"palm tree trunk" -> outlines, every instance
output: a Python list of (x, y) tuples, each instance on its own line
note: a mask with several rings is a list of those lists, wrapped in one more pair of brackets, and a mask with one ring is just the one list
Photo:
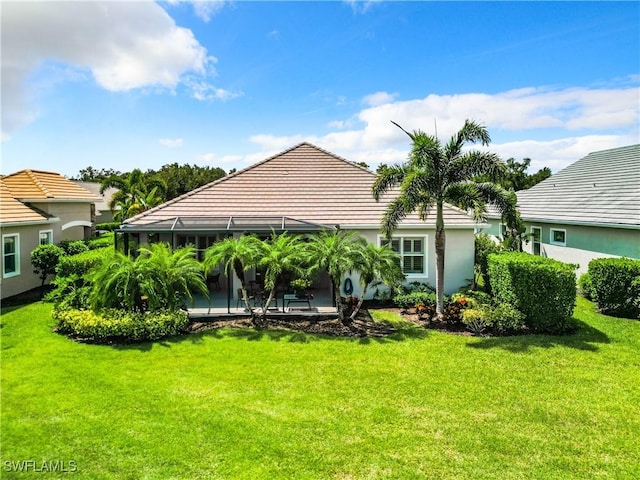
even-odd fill
[(332, 279), (334, 294), (334, 298), (336, 303), (338, 315), (340, 322), (344, 322), (344, 314), (341, 301), (340, 289), (340, 285), (334, 280), (336, 279)]
[(445, 249), (446, 240), (444, 227), (443, 210), (443, 204), (440, 200), (437, 204), (436, 231), (435, 238), (435, 249), (436, 271), (436, 293), (437, 297), (436, 312), (440, 319), (442, 316), (444, 304), (443, 298), (444, 284)]
[(356, 317), (360, 310), (362, 306), (367, 292), (368, 286), (368, 284), (364, 286), (362, 294), (356, 307), (349, 318), (353, 321)]

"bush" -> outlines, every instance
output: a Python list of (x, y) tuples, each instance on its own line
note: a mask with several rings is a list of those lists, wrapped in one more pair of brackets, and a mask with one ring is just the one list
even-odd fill
[(479, 271), (480, 281), (485, 290), (490, 291), (490, 285), (488, 279), (488, 255), (504, 251), (503, 247), (499, 244), (495, 243), (489, 235), (485, 234), (478, 234), (475, 238), (475, 246), (474, 263)]
[(33, 250), (30, 255), (30, 259), (31, 263), (34, 268), (34, 273), (39, 274), (39, 278), (41, 279), (41, 286), (44, 286), (47, 277), (55, 272), (60, 259), (64, 257), (65, 254), (63, 249), (56, 245), (52, 244), (46, 244), (44, 245), (40, 245)]
[(588, 270), (591, 278), (593, 297), (599, 308), (604, 314), (627, 318), (640, 318), (640, 269), (640, 261), (627, 258), (602, 258), (593, 260), (589, 263)]
[(186, 311), (161, 311), (142, 313), (133, 313), (120, 310), (105, 310), (99, 313), (88, 310), (62, 309), (57, 308), (53, 312), (53, 317), (57, 322), (56, 331), (76, 338), (92, 342), (101, 343), (155, 340), (166, 337), (177, 335), (185, 330), (189, 322)]
[(591, 279), (591, 275), (588, 272), (581, 275), (578, 279), (578, 287), (581, 295), (588, 300), (594, 300), (594, 294), (593, 287)]
[(525, 325), (525, 315), (516, 308), (509, 304), (503, 303), (489, 310), (488, 322), (498, 333), (517, 332), (522, 330)]
[(482, 335), (491, 324), (489, 312), (488, 308), (482, 306), (475, 308), (467, 308), (462, 311), (462, 321), (470, 332), (471, 331), (475, 335)]
[(102, 248), (109, 247), (113, 248), (115, 243), (115, 237), (113, 233), (109, 233), (104, 235), (86, 240), (86, 243), (90, 250), (98, 249)]
[(414, 292), (396, 295), (393, 300), (394, 302), (401, 310), (406, 311), (410, 308), (415, 308), (419, 305), (427, 306), (428, 305), (436, 305), (436, 296), (434, 293), (427, 291), (412, 291)]
[(569, 329), (576, 298), (576, 278), (573, 266), (552, 259), (524, 253), (509, 252), (501, 254), (491, 254), (488, 258), (488, 269), (491, 288), (497, 303), (512, 305), (525, 315), (526, 326), (534, 332), (563, 333)]
[(64, 251), (66, 255), (75, 255), (84, 252), (90, 249), (83, 241), (79, 240), (75, 241), (63, 240), (58, 244)]
[(92, 287), (91, 283), (83, 277), (74, 274), (70, 276), (57, 276), (51, 283), (56, 287), (45, 296), (45, 301), (52, 302), (59, 308), (65, 309), (70, 308), (81, 309), (85, 309), (89, 308), (89, 297)]
[(95, 230), (109, 231), (113, 231), (119, 228), (121, 224), (120, 222), (108, 222), (104, 223), (97, 223), (95, 227), (97, 229)]
[(70, 256), (65, 256), (61, 258), (56, 269), (57, 276), (69, 277), (67, 276), (76, 275), (80, 278), (87, 273), (91, 268), (98, 265), (113, 252), (113, 248), (105, 248), (89, 250), (79, 254)]

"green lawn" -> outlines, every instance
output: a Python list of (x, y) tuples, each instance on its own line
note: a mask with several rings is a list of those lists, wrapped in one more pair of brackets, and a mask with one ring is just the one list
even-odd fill
[(9, 462), (75, 461), (76, 473), (44, 473), (42, 478), (123, 479), (279, 478), (582, 479), (604, 478), (619, 479), (640, 478), (640, 322), (597, 315), (592, 304), (580, 298), (575, 312), (581, 328), (574, 337), (532, 336), (482, 339), (409, 329), (385, 341), (347, 340), (286, 333), (239, 330), (214, 331), (165, 341), (120, 347), (79, 344), (51, 332), (50, 305), (36, 304), (2, 311), (2, 463), (1, 478), (34, 478), (34, 473), (8, 472)]

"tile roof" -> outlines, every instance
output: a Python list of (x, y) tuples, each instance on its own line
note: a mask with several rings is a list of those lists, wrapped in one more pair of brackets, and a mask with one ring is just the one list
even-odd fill
[[(285, 216), (304, 221), (323, 225), (360, 226), (378, 227), (387, 204), (394, 195), (388, 195), (378, 203), (372, 198), (371, 188), (376, 175), (364, 168), (311, 144), (305, 142), (247, 168), (202, 187), (130, 219), (124, 223), (138, 226), (175, 217), (202, 216), (210, 217), (237, 216)], [(472, 218), (460, 209), (450, 206), (445, 206), (445, 223), (454, 226), (473, 228), (476, 224)], [(426, 225), (414, 214), (407, 217), (401, 226)], [(435, 225), (435, 213), (428, 216), (427, 225)]]
[(25, 200), (75, 200), (96, 201), (101, 199), (84, 188), (67, 179), (58, 173), (27, 169), (2, 177), (3, 181), (9, 189), (14, 198)]
[(563, 223), (593, 224), (605, 226), (640, 227), (640, 144), (601, 151), (593, 152), (526, 191), (518, 192), (518, 203), (523, 219)]
[(14, 198), (10, 191), (1, 178), (0, 181), (0, 224), (19, 223), (37, 223), (47, 221), (48, 217), (30, 208), (18, 200)]
[[(115, 193), (119, 191), (116, 187), (109, 187), (105, 190), (103, 194), (100, 193), (101, 184), (99, 183), (82, 181), (72, 181), (76, 184), (85, 189), (89, 191), (94, 195), (100, 197), (100, 201), (95, 202), (96, 204), (96, 209), (99, 211), (110, 211), (109, 203), (112, 197)], [(117, 207), (116, 210), (120, 209), (120, 207)]]

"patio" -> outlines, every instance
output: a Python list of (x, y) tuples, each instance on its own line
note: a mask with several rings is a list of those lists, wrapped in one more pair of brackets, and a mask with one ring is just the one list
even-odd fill
[[(318, 289), (308, 301), (300, 298), (295, 299), (289, 296), (289, 292), (279, 292), (277, 298), (277, 308), (275, 300), (269, 309), (269, 316), (288, 316), (292, 315), (323, 318), (337, 316), (336, 309), (333, 305), (332, 297), (330, 291), (326, 289)], [(235, 316), (248, 316), (243, 300), (238, 301), (237, 292), (229, 296), (225, 285), (219, 290), (210, 291), (210, 298), (208, 299), (201, 295), (194, 295), (193, 305), (188, 307), (189, 318), (202, 320), (208, 318)], [(259, 301), (254, 304), (259, 308)]]

